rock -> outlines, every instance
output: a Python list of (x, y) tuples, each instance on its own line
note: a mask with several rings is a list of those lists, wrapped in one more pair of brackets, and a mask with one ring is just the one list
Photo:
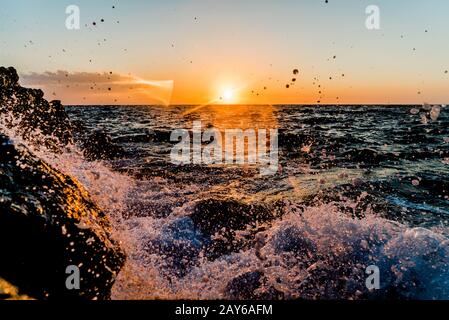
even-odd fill
[(81, 122), (77, 122), (72, 124), (60, 101), (57, 100), (49, 102), (43, 98), (44, 94), (42, 90), (24, 88), (19, 85), (19, 78), (15, 69), (0, 67), (0, 123), (2, 122), (9, 128), (14, 128), (17, 134), (27, 141), (38, 147), (42, 145), (55, 152), (61, 151), (61, 148), (74, 142), (74, 138), (76, 137), (82, 149), (87, 160), (105, 160), (118, 158), (124, 156), (124, 150), (112, 141), (112, 140), (107, 134), (100, 130), (89, 132)]
[(14, 286), (6, 281), (4, 279), (0, 278), (0, 300), (31, 300), (33, 299), (25, 295), (20, 295), (18, 288)]
[(19, 78), (15, 69), (11, 67), (9, 68), (0, 67), (0, 123), (5, 125), (9, 128), (14, 127), (18, 135), (37, 146), (43, 145), (57, 152), (62, 147), (73, 141), (70, 129), (70, 121), (61, 103), (57, 100), (49, 102), (43, 98), (44, 94), (42, 90), (24, 88), (19, 85)]
[[(124, 254), (118, 245), (110, 237), (108, 220), (104, 213), (96, 206), (87, 193), (74, 179), (56, 170), (35, 156), (23, 145), (18, 143), (14, 144), (6, 135), (0, 132), (0, 253), (1, 259), (0, 276), (7, 281), (20, 289), (21, 293), (27, 294), (38, 299), (57, 299), (71, 297), (85, 299), (109, 299), (112, 285), (125, 260)], [(0, 68), (0, 129), (12, 130), (16, 138), (21, 138), (34, 147), (44, 146), (58, 153), (67, 145), (73, 142), (72, 127), (64, 108), (59, 101), (48, 102), (43, 98), (44, 94), (41, 90), (23, 88), (19, 84), (19, 78), (14, 68)], [(68, 290), (65, 285), (67, 277), (66, 270), (71, 264), (80, 268), (81, 286), (80, 290)], [(99, 141), (96, 146), (104, 146), (109, 140), (100, 134)]]
[(248, 272), (236, 277), (228, 283), (225, 289), (225, 295), (228, 299), (235, 300), (279, 300), (284, 298), (284, 294), (272, 287), (265, 288), (261, 289), (264, 285), (267, 280), (263, 273), (259, 271), (255, 271), (251, 272)]
[(113, 142), (111, 137), (101, 130), (97, 129), (90, 132), (80, 121), (74, 121), (72, 124), (72, 128), (74, 133), (74, 137), (76, 142), (83, 151), (83, 154), (86, 159), (91, 161), (96, 160), (111, 160), (123, 157), (125, 153), (124, 149), (120, 146)]
[(167, 275), (174, 275), (180, 277), (185, 276), (192, 267), (197, 264), (198, 256), (202, 247), (202, 236), (195, 228), (193, 223), (189, 217), (183, 217), (172, 222), (165, 226), (160, 236), (149, 241), (145, 248), (147, 252), (151, 254), (154, 253), (164, 257), (164, 267), (161, 268), (163, 273)]
[(284, 149), (291, 152), (292, 151), (296, 151), (298, 152), (300, 150), (302, 146), (306, 145), (310, 145), (314, 142), (312, 138), (308, 135), (304, 133), (296, 133), (288, 132), (285, 130), (279, 130), (279, 138), (278, 136), (279, 142), (279, 147), (280, 149)]
[(239, 276), (230, 281), (227, 285), (225, 291), (227, 296), (231, 299), (240, 300), (249, 299), (255, 299), (255, 295), (254, 291), (262, 285), (262, 281), (263, 273), (257, 271), (253, 272), (249, 272)]
[[(90, 198), (88, 194), (77, 181), (53, 168), (48, 164), (36, 157), (22, 144), (14, 144), (4, 135), (0, 134), (0, 254), (1, 258), (0, 269), (0, 276), (19, 288), (21, 292), (39, 299), (81, 298), (82, 299), (108, 299), (114, 280), (124, 263), (125, 257), (118, 244), (111, 239), (108, 220), (105, 215)], [(65, 283), (68, 276), (65, 272), (69, 265), (80, 266), (81, 286), (80, 290), (67, 290)]]
[(111, 160), (121, 158), (126, 154), (123, 148), (112, 141), (111, 137), (104, 132), (99, 130), (94, 130), (82, 143), (83, 153), (87, 160)]
[[(214, 259), (226, 254), (237, 252), (246, 247), (250, 246), (257, 232), (264, 223), (268, 223), (280, 217), (282, 214), (278, 204), (269, 205), (263, 204), (247, 204), (243, 202), (231, 199), (217, 199), (211, 198), (199, 201), (190, 217), (195, 225), (205, 237), (209, 237), (209, 241), (204, 250), (208, 258)], [(246, 237), (237, 237), (237, 231), (244, 231), (248, 233)]]
[(274, 248), (276, 253), (288, 252), (292, 252), (296, 255), (308, 260), (312, 261), (314, 257), (317, 250), (315, 244), (309, 239), (305, 236), (303, 232), (296, 227), (290, 226), (280, 230), (275, 235), (273, 241)]

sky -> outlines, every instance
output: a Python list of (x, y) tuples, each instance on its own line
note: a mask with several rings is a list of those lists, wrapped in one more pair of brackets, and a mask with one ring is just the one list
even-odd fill
[[(246, 0), (94, 0), (0, 0), (0, 65), (16, 67), (23, 85), (43, 89), (48, 99), (59, 99), (65, 104), (181, 104), (203, 105), (208, 104), (376, 104), (449, 103), (449, 58), (449, 0), (338, 0)], [(364, 23), (369, 16), (365, 11), (368, 5), (377, 5), (380, 11), (380, 30), (369, 30)], [(80, 10), (80, 30), (66, 29), (66, 8), (76, 4)]]

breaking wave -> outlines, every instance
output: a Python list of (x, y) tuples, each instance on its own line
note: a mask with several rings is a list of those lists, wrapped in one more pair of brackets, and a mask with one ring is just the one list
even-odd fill
[[(194, 184), (173, 184), (165, 177), (139, 178), (116, 168), (126, 164), (126, 159), (113, 162), (99, 161), (88, 161), (77, 146), (70, 145), (61, 153), (55, 153), (43, 148), (38, 149), (28, 144), (35, 155), (82, 183), (96, 202), (109, 214), (113, 227), (114, 237), (121, 242), (128, 259), (113, 288), (113, 299), (449, 299), (449, 243), (447, 226), (434, 225), (427, 227), (416, 226), (386, 218), (389, 214), (374, 210), (369, 206), (364, 208), (362, 214), (352, 215), (347, 212), (347, 207), (356, 208), (361, 200), (348, 199), (333, 201), (317, 201), (306, 203), (300, 199), (286, 199), (279, 197), (275, 202), (257, 198), (235, 200), (232, 194), (223, 195)], [(380, 271), (381, 289), (370, 291), (366, 287), (366, 267), (376, 265)], [(14, 141), (27, 144), (10, 129), (2, 128)], [(181, 174), (188, 174), (188, 167)], [(228, 175), (228, 171), (218, 173)]]

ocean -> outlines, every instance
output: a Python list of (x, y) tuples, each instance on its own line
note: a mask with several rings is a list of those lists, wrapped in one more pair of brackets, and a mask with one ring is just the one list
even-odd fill
[[(386, 298), (415, 299), (449, 299), (449, 147), (449, 108), (432, 106), (317, 106), (283, 105), (266, 106), (219, 105), (199, 108), (191, 106), (66, 106), (71, 121), (81, 123), (90, 131), (102, 130), (125, 152), (115, 160), (89, 161), (76, 151), (48, 161), (79, 180), (111, 218), (115, 236), (124, 246), (128, 259), (113, 288), (113, 299), (368, 299)], [(175, 143), (170, 141), (171, 131), (178, 129), (192, 129), (193, 121), (201, 121), (203, 128), (232, 129), (278, 129), (278, 169), (274, 175), (261, 176), (257, 164), (196, 164), (176, 165), (171, 162), (170, 153)], [(368, 291), (366, 283), (368, 265), (379, 269), (380, 288)]]

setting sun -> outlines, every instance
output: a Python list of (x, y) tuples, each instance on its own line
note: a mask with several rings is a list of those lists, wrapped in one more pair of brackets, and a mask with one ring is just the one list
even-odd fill
[(236, 99), (235, 89), (226, 89), (222, 92), (221, 99), (224, 103), (235, 103)]
[(232, 99), (234, 96), (234, 94), (232, 90), (226, 90), (225, 92), (224, 90), (223, 97), (226, 100), (232, 100)]

